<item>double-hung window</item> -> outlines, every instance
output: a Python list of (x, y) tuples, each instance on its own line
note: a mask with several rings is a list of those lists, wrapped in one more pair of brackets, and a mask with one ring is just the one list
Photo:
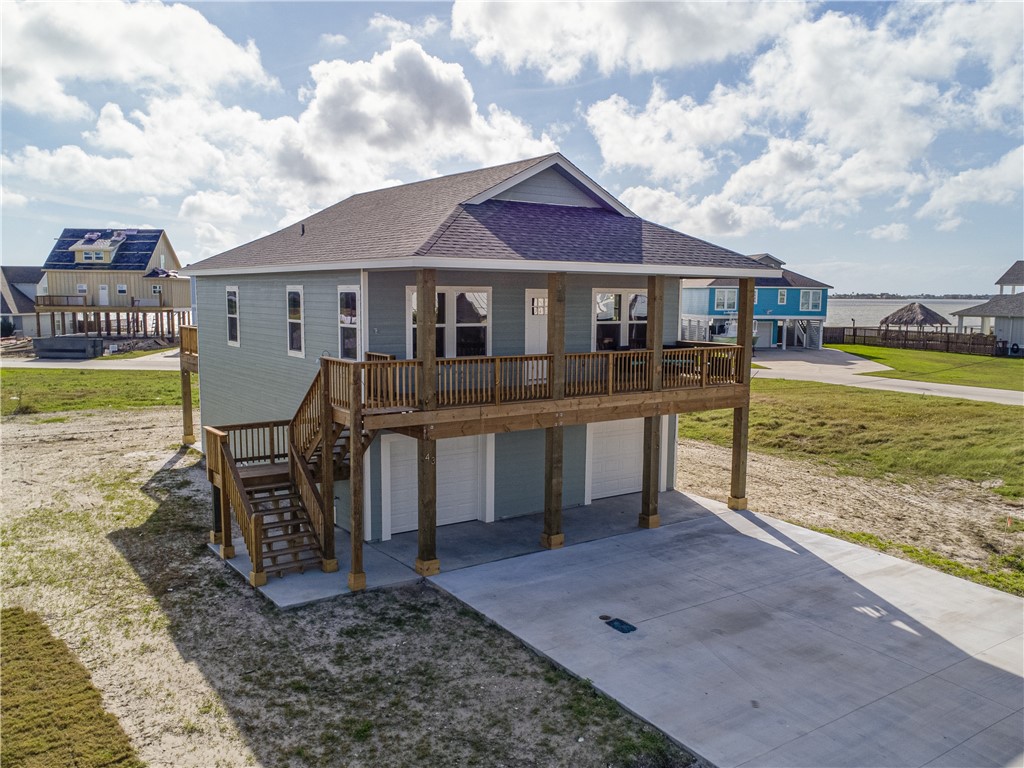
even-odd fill
[(119, 295), (127, 295), (128, 289), (126, 284), (116, 284), (116, 293)]
[(778, 298), (777, 302), (779, 306), (785, 306), (787, 299), (787, 293), (786, 289), (778, 289)]
[(821, 311), (822, 290), (801, 290), (800, 295), (800, 311)]
[(619, 292), (596, 290), (594, 294), (594, 350), (615, 350), (625, 346), (631, 349), (641, 349), (646, 347), (647, 337), (647, 295), (642, 292)]
[(354, 286), (339, 286), (338, 290), (339, 304), (339, 356), (344, 359), (359, 360), (359, 340), (361, 319), (359, 312), (359, 288)]
[[(436, 299), (436, 318), (435, 353), (438, 358), (451, 357), (486, 356), (490, 351), (490, 317), (491, 289), (484, 287), (446, 287), (437, 288)], [(410, 359), (416, 357), (418, 348), (417, 323), (417, 293), (415, 287), (408, 287), (407, 292), (408, 315), (410, 319), (407, 352)]]
[(737, 311), (738, 293), (738, 289), (734, 288), (717, 288), (715, 291), (715, 300), (714, 309), (717, 311), (726, 311), (733, 312)]
[(239, 294), (237, 286), (226, 286), (226, 317), (227, 343), (232, 346), (240, 346), (239, 329)]
[(82, 295), (87, 294), (88, 290), (87, 284), (77, 284), (76, 289), (77, 287), (77, 294)]
[(303, 286), (287, 286), (286, 291), (287, 319), (287, 350), (289, 355), (293, 356), (304, 357)]

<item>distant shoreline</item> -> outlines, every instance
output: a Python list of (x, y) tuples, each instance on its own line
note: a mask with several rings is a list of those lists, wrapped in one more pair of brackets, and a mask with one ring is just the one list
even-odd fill
[(990, 299), (995, 294), (926, 294), (908, 295), (884, 293), (830, 293), (829, 299), (876, 300), (963, 300), (968, 301), (975, 300), (984, 301)]

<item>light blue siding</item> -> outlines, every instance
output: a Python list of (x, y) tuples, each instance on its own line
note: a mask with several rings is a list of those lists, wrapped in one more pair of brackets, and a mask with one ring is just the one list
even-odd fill
[(582, 207), (603, 207), (599, 203), (576, 184), (554, 168), (549, 168), (531, 177), (494, 197), (494, 199)]
[[(495, 436), (495, 461), (494, 506), (496, 520), (544, 511), (545, 451), (545, 430), (531, 430), (512, 433), (500, 433)], [(583, 505), (585, 494), (586, 448), (586, 426), (571, 426), (564, 428), (563, 466), (563, 508)]]

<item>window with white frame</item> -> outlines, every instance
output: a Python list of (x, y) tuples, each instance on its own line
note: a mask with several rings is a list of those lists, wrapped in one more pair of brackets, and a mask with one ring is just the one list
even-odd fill
[(82, 295), (87, 294), (88, 290), (87, 284), (77, 284), (77, 293)]
[(128, 289), (126, 284), (116, 284), (116, 291), (118, 295), (127, 295)]
[(787, 293), (786, 289), (779, 289), (777, 303), (781, 306), (785, 306), (787, 299)]
[(361, 318), (359, 312), (359, 288), (355, 286), (338, 286), (339, 306), (339, 356), (344, 359), (359, 360), (359, 342)]
[(289, 355), (304, 357), (303, 286), (286, 286), (286, 299), (287, 313), (286, 317), (287, 327), (287, 349)]
[[(490, 354), (490, 317), (491, 289), (487, 287), (462, 287), (438, 286), (436, 296), (437, 317), (436, 322), (435, 351), (438, 358), (451, 357), (484, 356)], [(408, 340), (407, 349), (408, 357), (416, 357), (418, 348), (417, 329), (417, 295), (415, 287), (407, 287)]]
[(715, 302), (714, 307), (716, 311), (737, 311), (738, 289), (734, 288), (717, 288), (715, 291)]
[(226, 321), (227, 343), (232, 346), (240, 346), (239, 309), (239, 292), (237, 286), (226, 286)]
[(758, 301), (759, 294), (758, 293), (758, 289), (755, 288), (754, 293), (754, 302), (755, 306), (757, 305)]
[(158, 284), (152, 286), (152, 294), (154, 295), (158, 295), (162, 294), (162, 286)]
[(822, 290), (801, 290), (800, 295), (800, 311), (821, 311)]
[(623, 292), (598, 289), (594, 291), (593, 312), (594, 341), (592, 346), (596, 350), (614, 350), (624, 347), (631, 349), (641, 349), (646, 347), (647, 339), (647, 297), (645, 292)]

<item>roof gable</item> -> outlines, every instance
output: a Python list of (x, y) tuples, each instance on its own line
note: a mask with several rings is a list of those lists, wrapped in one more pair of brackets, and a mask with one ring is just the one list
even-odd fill
[[(154, 252), (164, 235), (164, 230), (132, 230), (64, 229), (43, 265), (43, 270), (145, 271), (149, 264)], [(74, 249), (84, 241), (93, 242), (107, 241), (112, 243), (119, 232), (124, 234), (110, 262), (104, 263), (77, 263)]]
[(28, 314), (34, 312), (35, 305), (34, 298), (26, 294), (18, 288), (17, 284), (27, 284), (36, 285), (42, 277), (42, 269), (35, 267), (3, 266), (0, 270), (0, 299), (3, 303), (0, 307), (0, 313), (7, 314)]
[(996, 285), (1005, 286), (1020, 286), (1024, 285), (1024, 260), (1018, 260), (996, 281)]
[(953, 312), (953, 316), (970, 317), (1024, 317), (1024, 292), (1015, 294), (1004, 294), (995, 296), (985, 303)]

